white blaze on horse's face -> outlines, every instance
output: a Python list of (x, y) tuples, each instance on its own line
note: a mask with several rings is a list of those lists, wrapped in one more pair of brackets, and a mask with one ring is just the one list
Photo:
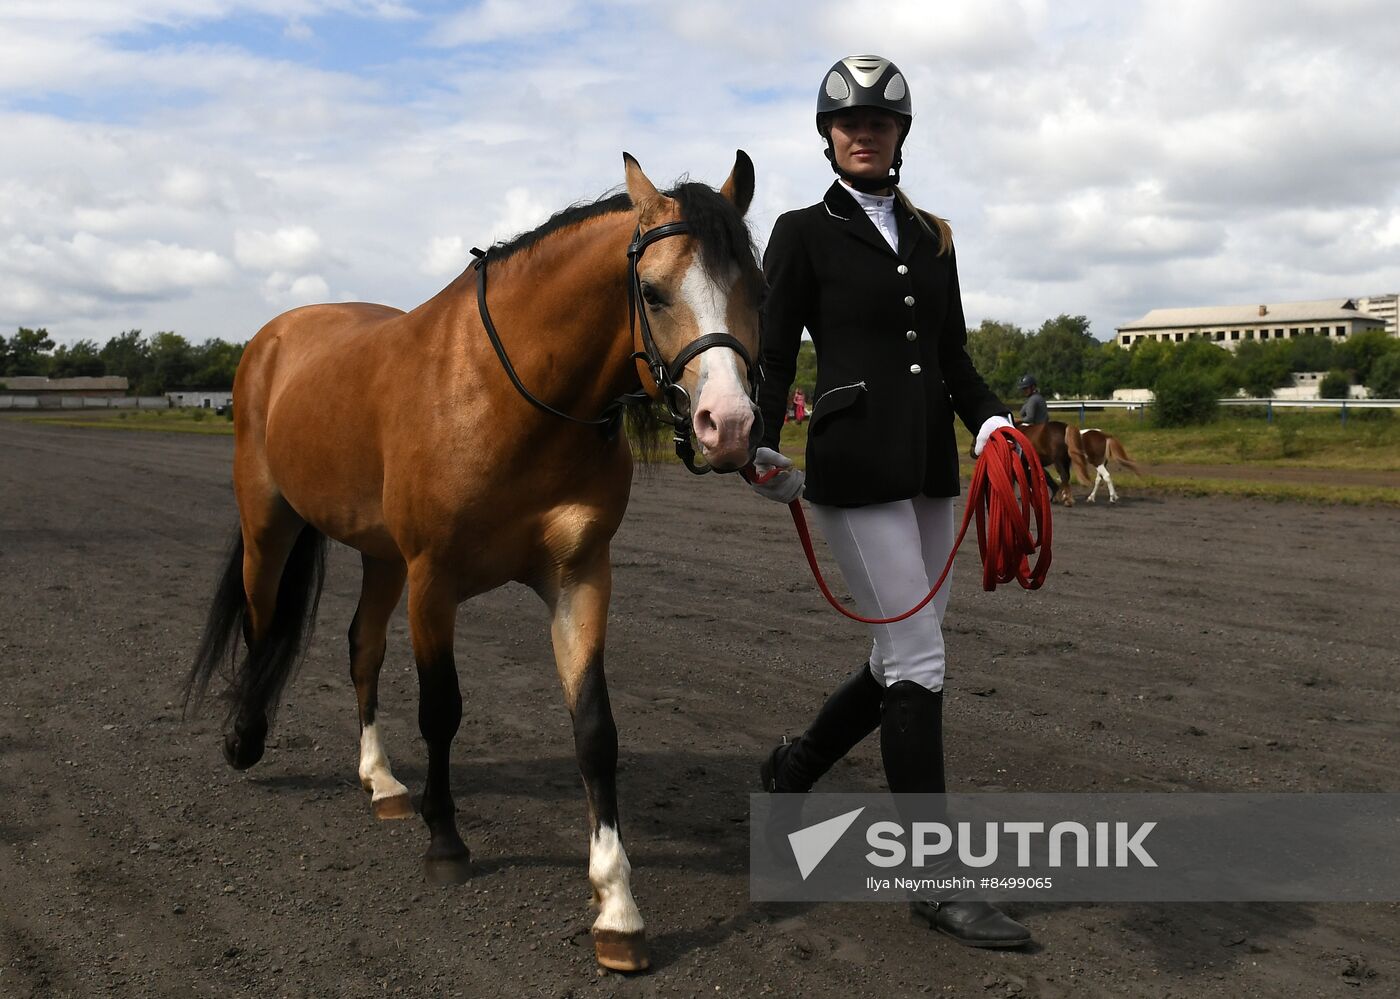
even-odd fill
[[(721, 470), (731, 470), (747, 464), (750, 459), (750, 440), (756, 409), (748, 394), (746, 365), (735, 351), (727, 347), (712, 347), (691, 361), (681, 381), (692, 397), (692, 429), (708, 462)], [(735, 264), (728, 264), (720, 282), (709, 275), (696, 252), (680, 285), (679, 298), (692, 314), (697, 336), (715, 332), (733, 333), (728, 322), (731, 296), (739, 286), (739, 270)]]

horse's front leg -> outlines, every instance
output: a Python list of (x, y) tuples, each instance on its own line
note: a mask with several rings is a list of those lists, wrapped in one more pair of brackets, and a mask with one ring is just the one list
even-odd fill
[(553, 585), (540, 588), (552, 611), (551, 632), (557, 667), (573, 723), (576, 754), (587, 797), (590, 825), (589, 877), (598, 911), (592, 930), (598, 963), (606, 968), (627, 972), (645, 970), (649, 964), (643, 921), (630, 889), (630, 864), (624, 850), (619, 826), (616, 789), (617, 733), (610, 706), (603, 666), (604, 639), (611, 584), (608, 545), (602, 544), (584, 562), (565, 567)]
[(427, 746), (428, 772), (420, 811), (430, 831), (430, 846), (423, 860), (428, 879), (436, 883), (459, 883), (467, 880), (469, 853), (456, 828), (455, 808), (450, 789), (450, 748), (461, 721), (462, 701), (453, 653), (453, 639), (457, 602), (452, 583), (455, 577), (450, 571), (419, 558), (409, 568), (409, 621), (420, 686), (419, 727)]

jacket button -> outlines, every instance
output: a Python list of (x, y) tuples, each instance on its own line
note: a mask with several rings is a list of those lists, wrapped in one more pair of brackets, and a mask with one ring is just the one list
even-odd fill
[(908, 330), (905, 335), (908, 341), (912, 342), (916, 340), (918, 335), (916, 331), (912, 330)]
[(912, 306), (915, 304), (915, 300), (913, 296), (906, 296), (904, 299), (904, 303), (907, 306)]
[(897, 268), (897, 273), (900, 275), (906, 275), (909, 269), (906, 265), (900, 264)]
[(918, 364), (912, 364), (909, 369), (911, 374), (917, 375), (921, 373), (921, 366)]

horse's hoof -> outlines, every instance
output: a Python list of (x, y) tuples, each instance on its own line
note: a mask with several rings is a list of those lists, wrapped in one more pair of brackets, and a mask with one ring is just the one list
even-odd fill
[(629, 932), (596, 929), (592, 931), (597, 963), (604, 968), (615, 971), (633, 973), (645, 971), (651, 966), (644, 931)]
[(439, 885), (462, 884), (470, 880), (470, 854), (464, 844), (451, 848), (430, 847), (423, 859), (425, 877), (429, 883)]
[(395, 795), (372, 800), (372, 811), (375, 818), (382, 820), (389, 820), (409, 818), (415, 815), (410, 796), (406, 793)]
[(247, 770), (259, 761), (263, 756), (267, 731), (267, 724), (265, 720), (260, 723), (241, 729), (236, 728), (232, 731), (225, 734), (223, 749), (224, 758), (231, 767), (240, 771)]

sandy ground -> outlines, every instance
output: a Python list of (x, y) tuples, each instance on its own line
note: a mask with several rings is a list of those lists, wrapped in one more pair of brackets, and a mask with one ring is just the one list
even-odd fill
[[(622, 745), (620, 793), (637, 898), (649, 923), (655, 971), (633, 979), (596, 971), (588, 931), (585, 810), (541, 607), (526, 589), (509, 587), (463, 606), (456, 643), (467, 711), (454, 754), (454, 786), (476, 873), (469, 885), (430, 889), (419, 871), (427, 834), (419, 821), (376, 823), (355, 777), (356, 725), (343, 638), (358, 587), (356, 559), (335, 550), (318, 634), (261, 765), (240, 775), (220, 759), (217, 717), (182, 721), (178, 694), (235, 514), (228, 482), (232, 440), (34, 426), (0, 418), (0, 970), (0, 996), (752, 996), (1393, 996), (1400, 988), (1400, 905), (1008, 905), (1036, 934), (1028, 952), (971, 952), (910, 923), (902, 905), (755, 906), (747, 898), (747, 801), (759, 759), (780, 732), (798, 732), (823, 695), (865, 657), (864, 633), (825, 608), (808, 579), (784, 509), (752, 497), (738, 482), (665, 468), (639, 483), (618, 541), (608, 671)], [(1056, 511), (1054, 568), (1045, 591), (974, 592), (966, 565), (949, 614), (949, 766), (957, 789), (1400, 791), (1394, 571), (1400, 536), (1393, 510), (1136, 496), (1126, 475), (1123, 503)], [(419, 791), (424, 770), (406, 628), (400, 610), (391, 634), (381, 714), (398, 776)], [(828, 789), (878, 790), (878, 746), (870, 739), (826, 780)]]

